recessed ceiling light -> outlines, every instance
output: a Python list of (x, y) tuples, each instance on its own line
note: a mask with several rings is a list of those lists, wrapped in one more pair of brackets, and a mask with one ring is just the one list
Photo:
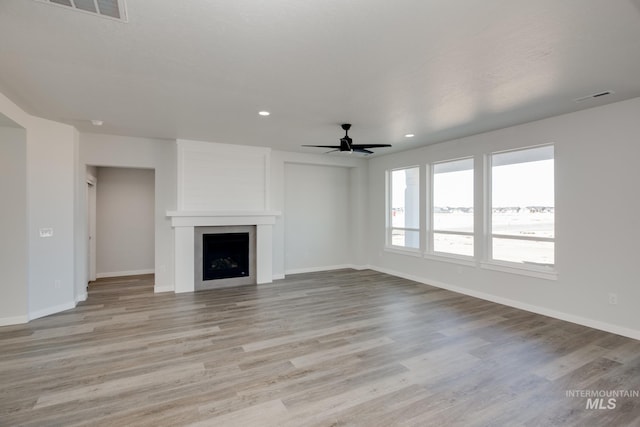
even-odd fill
[(270, 114), (270, 112), (266, 111), (260, 111), (258, 114), (261, 116), (269, 116)]
[(404, 138), (411, 138), (415, 136), (415, 135), (410, 133), (408, 134), (403, 135), (406, 137)]
[(92, 125), (97, 126), (101, 126), (103, 125), (103, 121), (101, 120), (91, 120)]

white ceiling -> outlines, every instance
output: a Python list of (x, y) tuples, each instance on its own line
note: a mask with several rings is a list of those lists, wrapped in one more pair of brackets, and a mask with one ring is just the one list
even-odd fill
[[(74, 125), (82, 131), (151, 137), (193, 139), (319, 153), (323, 149), (301, 148), (301, 144), (334, 144), (343, 133), (338, 124), (349, 122), (354, 143), (392, 143), (394, 148), (375, 150), (381, 154), (429, 144), (603, 104), (640, 96), (640, 0), (240, 0), (127, 0), (128, 24), (30, 0), (1, 0), (0, 5), (0, 90), (31, 114)], [(574, 99), (609, 89), (615, 94), (578, 103)], [(91, 118), (105, 121), (101, 129), (90, 125)], [(263, 108), (273, 113), (267, 118), (256, 115)], [(407, 132), (417, 135), (412, 140), (403, 137)]]

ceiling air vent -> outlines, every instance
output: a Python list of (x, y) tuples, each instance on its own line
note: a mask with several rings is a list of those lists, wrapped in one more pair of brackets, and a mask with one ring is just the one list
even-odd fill
[(127, 22), (125, 0), (35, 0), (41, 2), (73, 9), (78, 11), (96, 15), (111, 19)]
[(613, 94), (615, 92), (611, 91), (604, 91), (602, 92), (601, 92), (574, 99), (575, 102), (581, 102), (602, 97)]

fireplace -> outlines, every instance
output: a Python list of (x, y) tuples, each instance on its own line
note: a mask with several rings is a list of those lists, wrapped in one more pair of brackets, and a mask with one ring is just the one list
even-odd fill
[[(273, 228), (276, 218), (282, 214), (276, 211), (170, 211), (166, 215), (171, 218), (171, 224), (174, 230), (174, 272), (175, 283), (173, 289), (176, 293), (192, 292), (197, 289), (208, 289), (227, 286), (223, 281), (239, 281), (240, 278), (222, 279), (202, 281), (202, 234), (213, 233), (240, 233), (250, 231), (250, 266), (254, 267), (250, 272), (251, 282), (238, 284), (256, 284), (271, 283), (273, 278), (272, 272)], [(249, 279), (243, 276), (243, 280)]]
[(195, 290), (204, 290), (222, 287), (251, 284), (256, 284), (256, 262), (255, 249), (256, 245), (255, 226), (221, 226), (217, 227), (195, 227), (195, 246), (194, 250), (195, 272)]

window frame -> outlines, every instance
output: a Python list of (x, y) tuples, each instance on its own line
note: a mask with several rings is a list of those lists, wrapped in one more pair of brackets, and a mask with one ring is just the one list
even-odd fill
[[(514, 148), (505, 150), (493, 151), (484, 155), (484, 202), (485, 232), (483, 237), (485, 259), (479, 264), (482, 268), (524, 275), (557, 281), (556, 240), (556, 227), (555, 223), (556, 215), (556, 152), (554, 143), (543, 144)], [(554, 237), (537, 237), (502, 234), (493, 233), (493, 205), (492, 201), (493, 195), (493, 155), (528, 150), (542, 147), (553, 147), (554, 172)], [(523, 241), (550, 242), (554, 247), (554, 264), (521, 263), (493, 258), (493, 238)]]
[[(385, 216), (386, 222), (385, 245), (385, 250), (392, 252), (396, 251), (401, 253), (420, 254), (422, 247), (422, 223), (420, 220), (420, 200), (418, 200), (418, 217), (419, 219), (418, 228), (408, 227), (394, 227), (392, 215), (393, 207), (393, 172), (402, 170), (417, 169), (418, 173), (418, 199), (420, 199), (421, 168), (417, 165), (389, 168), (386, 172), (386, 211)], [(393, 245), (393, 230), (411, 231), (418, 232), (418, 247), (416, 248), (407, 246)]]
[[(441, 259), (447, 259), (454, 262), (458, 262), (469, 265), (475, 265), (475, 261), (477, 252), (476, 243), (476, 228), (475, 223), (477, 211), (475, 204), (476, 188), (475, 176), (476, 172), (476, 160), (474, 155), (461, 157), (432, 162), (427, 165), (427, 170), (428, 180), (425, 188), (427, 192), (427, 223), (428, 235), (426, 258)], [(434, 201), (435, 189), (435, 166), (439, 164), (449, 163), (464, 160), (471, 160), (472, 164), (472, 174), (473, 180), (472, 184), (473, 202), (473, 231), (469, 232), (441, 230), (435, 230), (434, 221), (435, 216), (434, 211), (435, 205)], [(436, 251), (434, 247), (434, 234), (445, 234), (471, 237), (474, 242), (472, 255), (466, 255), (440, 251)]]

